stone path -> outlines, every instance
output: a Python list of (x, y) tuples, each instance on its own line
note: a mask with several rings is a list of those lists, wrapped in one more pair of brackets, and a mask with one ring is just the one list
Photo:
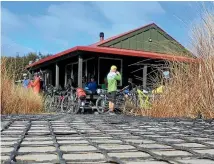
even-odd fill
[(125, 164), (164, 164), (169, 163), (188, 164), (214, 164), (214, 121), (209, 121), (182, 119), (153, 119), (138, 117), (134, 117), (119, 115), (120, 116), (97, 115), (67, 115), (61, 114), (59, 115), (42, 115), (2, 116), (1, 133), (1, 157), (2, 163), (43, 163), (47, 164), (51, 163), (86, 164), (108, 164), (112, 163)]

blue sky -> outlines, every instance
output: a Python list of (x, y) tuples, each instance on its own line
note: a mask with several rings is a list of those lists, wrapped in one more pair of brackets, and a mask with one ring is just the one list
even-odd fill
[(134, 29), (153, 22), (155, 23), (163, 29), (169, 34), (186, 47), (190, 46), (189, 40), (190, 28), (192, 22), (198, 19), (202, 4), (199, 2), (131, 2), (65, 2), (52, 2), (1, 2), (1, 27), (2, 55), (9, 56), (13, 56), (17, 54), (23, 55), (29, 52), (38, 52), (54, 54), (77, 45), (90, 45), (99, 40), (99, 32), (104, 32), (106, 38)]

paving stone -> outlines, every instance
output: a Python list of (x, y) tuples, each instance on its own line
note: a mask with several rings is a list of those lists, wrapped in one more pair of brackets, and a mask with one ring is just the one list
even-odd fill
[(61, 144), (88, 144), (88, 141), (84, 140), (58, 140), (58, 143)]
[(63, 151), (75, 151), (73, 152), (78, 151), (92, 151), (97, 150), (96, 147), (88, 145), (80, 145), (82, 146), (78, 145), (62, 145), (64, 146), (60, 146), (60, 149)]
[(57, 160), (58, 158), (56, 154), (28, 154), (26, 155), (19, 155), (15, 158), (18, 160), (25, 161), (48, 161)]
[(35, 136), (33, 137), (27, 136), (29, 137), (24, 138), (24, 142), (26, 140), (27, 141), (31, 140), (32, 141), (37, 140), (35, 141), (42, 140), (52, 140), (52, 137), (50, 136), (37, 136), (33, 135)]
[(22, 134), (24, 129), (22, 130), (17, 131), (19, 130), (6, 130), (1, 133), (2, 134), (13, 134), (17, 135), (18, 134)]
[(210, 141), (208, 142), (204, 142), (208, 144), (214, 145), (214, 141)]
[(162, 151), (158, 151), (154, 150), (153, 153), (160, 155), (171, 156), (188, 156), (193, 155), (185, 151), (174, 150), (164, 151), (166, 150)]
[(91, 160), (104, 159), (105, 157), (103, 154), (99, 153), (88, 153), (86, 154), (63, 154), (63, 158), (66, 160)]
[(1, 136), (1, 140), (2, 142), (6, 141), (4, 142), (9, 141), (13, 142), (11, 141), (17, 141), (17, 140), (21, 138), (19, 137), (9, 137), (3, 136), (5, 137)]
[(77, 131), (73, 130), (65, 130), (55, 129), (54, 132), (61, 133), (77, 133)]
[(30, 130), (49, 130), (49, 127), (43, 126), (45, 127), (41, 127), (37, 126), (39, 127), (36, 126), (35, 127), (31, 127)]
[(169, 164), (166, 162), (158, 161), (154, 161), (140, 160), (142, 161), (138, 161), (134, 162), (134, 161), (125, 162), (125, 164)]
[(201, 154), (209, 154), (214, 155), (214, 149), (206, 149), (204, 150), (192, 150), (194, 151)]
[(122, 143), (122, 141), (118, 140), (111, 140), (105, 139), (107, 140), (92, 140), (92, 142), (99, 143), (107, 143), (111, 144), (114, 143), (112, 144), (117, 143)]
[(194, 143), (183, 143), (181, 144), (175, 144), (176, 146), (189, 147), (195, 148), (200, 147), (207, 147), (205, 145)]
[(88, 137), (86, 138), (93, 139), (112, 139), (114, 137), (102, 136), (98, 137), (100, 136), (98, 136), (94, 136), (96, 137)]
[(19, 126), (11, 126), (7, 129), (10, 130), (15, 130), (22, 131), (27, 127), (25, 126), (21, 127)]
[(20, 147), (19, 152), (54, 152), (56, 150), (55, 147), (51, 146), (45, 146), (37, 147), (33, 147), (27, 146), (29, 147)]
[(185, 164), (214, 164), (214, 161), (206, 159), (181, 159), (183, 160), (178, 160), (176, 161), (181, 162)]
[(113, 150), (111, 149), (119, 150), (123, 149), (122, 150), (134, 149), (134, 147), (129, 145), (125, 145), (113, 144), (100, 144), (99, 147), (107, 150)]
[[(14, 148), (12, 147), (5, 147), (1, 146), (1, 153), (8, 153), (12, 151), (13, 151)], [(12, 146), (12, 145), (11, 144), (11, 146)]]
[(72, 136), (67, 135), (65, 136), (56, 136), (57, 140), (80, 140), (84, 138), (82, 137), (76, 136), (76, 137), (72, 135)]
[(17, 143), (17, 141), (11, 141), (13, 142), (5, 141), (1, 141), (1, 146), (7, 146), (5, 145), (9, 146), (10, 145), (11, 146)]
[(49, 140), (51, 141), (46, 141), (38, 140), (40, 141), (33, 140), (35, 141), (24, 141), (23, 140), (22, 145), (53, 145), (53, 141)]
[(50, 131), (48, 130), (30, 130), (28, 131), (29, 135), (31, 133), (39, 133), (37, 134), (44, 133), (50, 133)]
[(109, 129), (111, 130), (105, 130), (103, 131), (110, 132), (123, 132), (123, 130)]
[(156, 140), (162, 141), (174, 143), (178, 143), (183, 142), (185, 141), (180, 139), (166, 138), (159, 138)]
[(11, 157), (9, 156), (1, 155), (1, 161), (5, 161), (9, 159)]
[(169, 149), (173, 147), (170, 146), (159, 144), (142, 144), (138, 146), (151, 149)]
[(150, 155), (146, 153), (140, 152), (123, 152), (121, 153), (109, 153), (107, 154), (111, 157), (126, 158), (133, 158), (146, 157), (150, 157)]
[(187, 139), (192, 140), (206, 141), (209, 141), (214, 139), (208, 138), (203, 137), (205, 138), (202, 137), (186, 137)]

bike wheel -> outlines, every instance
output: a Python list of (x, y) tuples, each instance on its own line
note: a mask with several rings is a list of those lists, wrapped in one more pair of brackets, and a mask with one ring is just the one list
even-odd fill
[(100, 113), (101, 114), (107, 111), (108, 110), (108, 106), (107, 105), (108, 101), (104, 98), (103, 97), (99, 97), (96, 102), (96, 108), (99, 114)]
[(68, 98), (69, 100), (68, 96), (66, 96), (62, 99), (61, 106), (61, 112), (67, 112), (68, 108), (68, 103), (69, 101)]
[(123, 96), (119, 96), (116, 98), (115, 109), (116, 111), (120, 113), (125, 107), (125, 100)]
[(64, 101), (67, 101), (67, 113), (73, 114), (77, 114), (78, 113), (80, 108), (80, 103), (82, 102), (79, 102), (77, 98), (73, 99), (73, 97), (68, 96), (67, 100)]

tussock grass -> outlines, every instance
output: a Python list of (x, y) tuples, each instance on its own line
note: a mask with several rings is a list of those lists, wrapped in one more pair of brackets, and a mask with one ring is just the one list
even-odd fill
[[(126, 113), (135, 115), (139, 115), (155, 117), (187, 117), (194, 118), (199, 116), (205, 118), (214, 118), (214, 12), (206, 10), (204, 13), (200, 23), (194, 24), (190, 30), (192, 31), (192, 35), (191, 40), (193, 47), (192, 51), (197, 58), (198, 62), (196, 63), (182, 63), (176, 62), (166, 63), (167, 66), (171, 73), (171, 79), (165, 83), (165, 89), (163, 94), (161, 94), (159, 98), (153, 101), (151, 110), (139, 109), (134, 110), (127, 107)], [(184, 56), (181, 53), (180, 56)]]
[(11, 72), (10, 67), (6, 67), (6, 63), (8, 63), (6, 58), (2, 57), (1, 60), (1, 87), (0, 85), (1, 93), (1, 114), (33, 114), (40, 113), (43, 111), (42, 96), (34, 94), (32, 90), (26, 89), (24, 88), (20, 85), (16, 85), (14, 81), (15, 81), (15, 75)]

